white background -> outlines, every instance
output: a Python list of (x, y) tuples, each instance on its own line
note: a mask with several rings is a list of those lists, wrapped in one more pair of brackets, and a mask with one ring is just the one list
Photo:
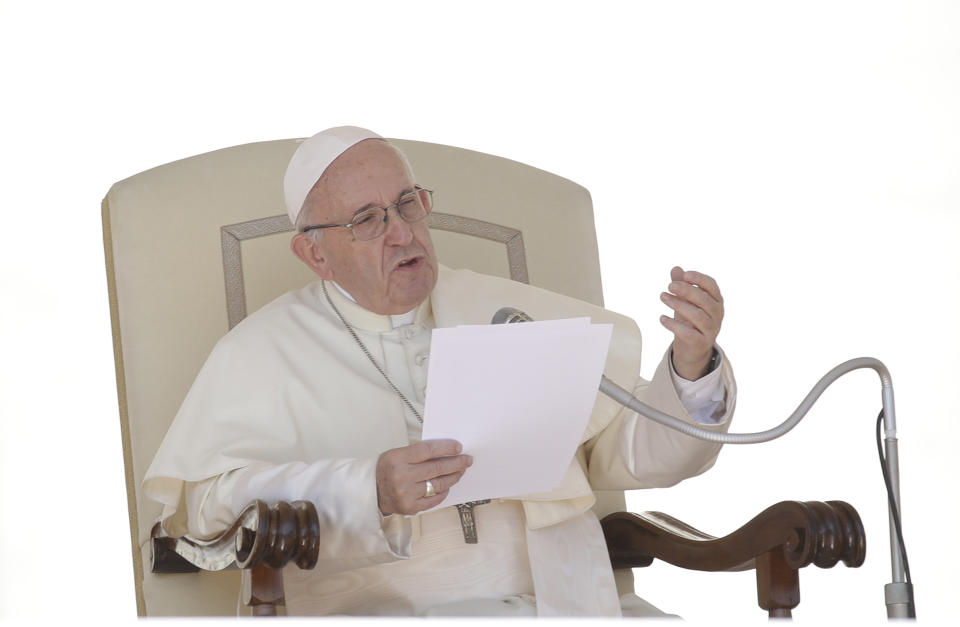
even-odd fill
[[(868, 354), (886, 361), (895, 381), (900, 424), (904, 522), (921, 619), (944, 620), (955, 596), (957, 491), (949, 459), (956, 455), (958, 348), (958, 203), (960, 199), (960, 10), (949, 2), (571, 2), (48, 2), (0, 1), (0, 212), (0, 369), (0, 616), (28, 622), (93, 613), (111, 622), (132, 622), (135, 611), (99, 203), (113, 182), (159, 164), (218, 148), (260, 140), (304, 136), (331, 125), (358, 124), (387, 135), (457, 145), (516, 159), (576, 180), (593, 193), (607, 306), (633, 316), (646, 333), (648, 377), (669, 341), (658, 296), (674, 263), (702, 270), (719, 279), (728, 311), (720, 338), (737, 372), (740, 392), (734, 430), (761, 430), (781, 421), (823, 373), (845, 359)], [(672, 489), (634, 493), (630, 507), (669, 512), (715, 535), (728, 533), (776, 500), (848, 500), (859, 508), (869, 535), (868, 561), (860, 570), (802, 571), (803, 600), (795, 615), (805, 623), (883, 621), (883, 584), (890, 580), (884, 497), (872, 435), (880, 400), (877, 376), (862, 370), (836, 383), (794, 433), (772, 444), (725, 449), (713, 471)], [(699, 574), (657, 565), (637, 573), (638, 591), (655, 604), (695, 621), (764, 622), (749, 574)]]

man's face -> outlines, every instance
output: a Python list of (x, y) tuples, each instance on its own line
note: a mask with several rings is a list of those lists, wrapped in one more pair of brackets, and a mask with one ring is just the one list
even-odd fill
[[(307, 234), (296, 235), (292, 244), (295, 253), (324, 279), (335, 281), (355, 298), (362, 307), (379, 314), (401, 314), (416, 308), (429, 294), (437, 281), (437, 263), (426, 219), (408, 224), (391, 208), (385, 232), (373, 240), (357, 241), (348, 228), (327, 228), (317, 242)], [(306, 224), (349, 223), (358, 211), (376, 206), (384, 207), (397, 202), (401, 195), (414, 190), (412, 174), (398, 151), (383, 140), (370, 139), (359, 142), (341, 155), (331, 164), (307, 198), (303, 211), (308, 212)]]

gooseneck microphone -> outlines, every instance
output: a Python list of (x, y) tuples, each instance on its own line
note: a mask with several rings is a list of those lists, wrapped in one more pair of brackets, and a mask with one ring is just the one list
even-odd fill
[[(840, 377), (857, 369), (870, 368), (876, 371), (881, 381), (882, 413), (885, 455), (881, 459), (887, 480), (892, 582), (885, 585), (885, 598), (888, 618), (915, 618), (912, 583), (909, 575), (900, 522), (900, 499), (898, 449), (892, 380), (886, 366), (875, 358), (863, 357), (850, 360), (838, 365), (821, 378), (792, 414), (779, 425), (765, 431), (752, 433), (720, 433), (709, 431), (662, 412), (637, 399), (628, 391), (602, 374), (599, 390), (622, 405), (662, 425), (701, 440), (729, 444), (748, 444), (766, 442), (781, 437), (795, 427), (818, 399), (825, 389)], [(503, 307), (494, 314), (491, 324), (530, 322), (534, 319), (516, 308)]]
[(496, 312), (491, 320), (491, 324), (498, 324), (534, 321), (527, 314), (517, 309), (509, 307), (503, 307)]

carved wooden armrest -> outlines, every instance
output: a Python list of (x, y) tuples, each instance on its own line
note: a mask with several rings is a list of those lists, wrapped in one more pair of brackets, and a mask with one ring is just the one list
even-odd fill
[(276, 615), (276, 605), (284, 605), (281, 568), (292, 562), (302, 569), (312, 569), (316, 565), (319, 552), (319, 519), (315, 506), (307, 501), (278, 502), (268, 507), (264, 501), (256, 500), (244, 509), (230, 528), (214, 538), (207, 540), (199, 540), (187, 536), (176, 538), (164, 536), (159, 523), (152, 530), (151, 572), (156, 573), (182, 573), (203, 570), (216, 571), (233, 568), (250, 569), (249, 588), (245, 586), (243, 599), (256, 615)]
[(828, 569), (842, 560), (847, 567), (860, 567), (865, 559), (866, 537), (860, 517), (852, 506), (842, 501), (816, 502), (783, 501), (767, 509), (736, 531), (722, 538), (715, 538), (665, 514), (654, 512), (639, 514), (622, 512), (609, 515), (601, 521), (614, 569), (648, 566), (656, 558), (682, 568), (705, 571), (730, 571), (756, 569), (759, 605), (773, 617), (788, 617), (799, 602), (799, 569), (811, 564)]

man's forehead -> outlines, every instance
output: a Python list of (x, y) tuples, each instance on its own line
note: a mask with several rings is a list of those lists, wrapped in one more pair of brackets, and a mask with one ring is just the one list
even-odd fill
[(284, 175), (283, 182), (284, 200), (291, 222), (296, 223), (307, 196), (313, 191), (320, 177), (335, 160), (356, 144), (371, 139), (383, 140), (381, 136), (367, 129), (353, 126), (341, 126), (327, 129), (301, 141), (291, 158)]
[(371, 173), (381, 173), (392, 170), (405, 173), (407, 169), (406, 164), (399, 150), (383, 139), (367, 139), (356, 144), (345, 151), (335, 159), (325, 171), (321, 178), (352, 175), (362, 175), (366, 172)]
[(384, 141), (368, 140), (353, 147), (342, 155), (331, 165), (318, 182), (318, 187), (324, 188), (328, 194), (351, 204), (383, 201), (385, 195), (392, 203), (402, 192), (412, 190), (413, 184), (412, 174), (398, 151)]
[(358, 144), (335, 161), (319, 180), (310, 195), (310, 201), (324, 214), (329, 214), (330, 218), (343, 219), (364, 209), (376, 206), (385, 206), (397, 201), (401, 194), (414, 190), (414, 181), (407, 165), (398, 152), (387, 145), (379, 148), (365, 149)]

